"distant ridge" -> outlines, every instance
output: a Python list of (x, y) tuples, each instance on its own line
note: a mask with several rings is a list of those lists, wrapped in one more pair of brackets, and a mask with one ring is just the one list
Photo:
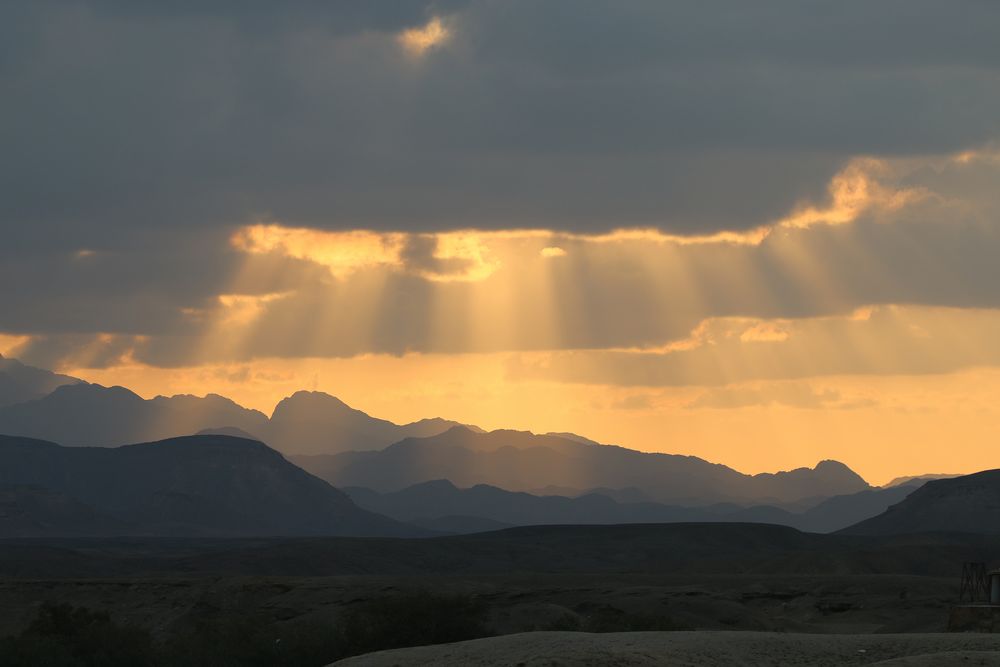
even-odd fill
[(882, 487), (885, 488), (890, 488), (902, 485), (910, 484), (914, 482), (923, 482), (941, 479), (947, 479), (962, 476), (957, 473), (950, 474), (932, 473), (928, 474), (896, 477)]
[(813, 469), (803, 468), (775, 474), (746, 475), (727, 467), (690, 456), (640, 452), (616, 446), (590, 445), (560, 437), (505, 430), (480, 433), (458, 426), (428, 438), (407, 438), (381, 451), (347, 453), (335, 456), (293, 457), (298, 464), (340, 487), (367, 487), (380, 492), (397, 491), (419, 483), (445, 478), (461, 488), (485, 484), (513, 491), (523, 491), (551, 486), (583, 489), (600, 487), (637, 489), (652, 500), (667, 504), (698, 505), (729, 501), (762, 503), (787, 502), (811, 497), (841, 495), (871, 488), (863, 479), (843, 464), (826, 460)]
[[(344, 491), (361, 507), (410, 523), (429, 527), (435, 524), (451, 532), (478, 532), (491, 522), (503, 525), (562, 525), (688, 522), (757, 522), (790, 526), (808, 532), (832, 532), (876, 515), (911, 492), (919, 483), (887, 489), (872, 489), (831, 497), (804, 511), (794, 512), (768, 505), (744, 506), (728, 503), (697, 507), (670, 505), (642, 500), (618, 500), (611, 496), (634, 497), (634, 493), (613, 494), (613, 490), (599, 489), (574, 497), (513, 492), (485, 484), (463, 489), (446, 480), (432, 480), (391, 493), (381, 493), (362, 487), (343, 487)], [(446, 520), (459, 512), (467, 518), (465, 523)]]
[(401, 425), (372, 417), (347, 405), (335, 397), (319, 392), (297, 392), (279, 402), (271, 416), (241, 406), (229, 399), (215, 394), (199, 397), (189, 395), (161, 396), (146, 400), (124, 387), (107, 387), (75, 381), (57, 386), (48, 395), (0, 407), (0, 433), (52, 441), (68, 446), (117, 446), (129, 443), (158, 440), (204, 432), (251, 436), (287, 453), (314, 454), (380, 449), (407, 437), (423, 437), (436, 434), (458, 425), (457, 422), (434, 418)]
[[(43, 397), (0, 407), (0, 432), (76, 446), (118, 446), (135, 442), (163, 440), (190, 434), (233, 436), (263, 442), (291, 456), (299, 464), (334, 484), (370, 487), (381, 492), (394, 491), (434, 479), (446, 478), (465, 488), (483, 484), (514, 491), (550, 490), (545, 493), (576, 497), (596, 491), (621, 503), (655, 502), (660, 504), (698, 506), (729, 502), (751, 510), (764, 520), (784, 520), (781, 511), (801, 512), (827, 499), (870, 490), (870, 486), (844, 463), (823, 460), (814, 467), (751, 476), (696, 457), (642, 452), (598, 442), (569, 432), (542, 434), (506, 429), (491, 432), (436, 417), (401, 425), (371, 416), (330, 395), (313, 391), (298, 391), (279, 402), (270, 416), (241, 406), (221, 395), (157, 397), (147, 400), (123, 387), (105, 387), (34, 369), (50, 382), (65, 382)], [(845, 517), (865, 518), (870, 508), (906, 495), (882, 495), (873, 490), (871, 495), (825, 507), (829, 521), (819, 522), (828, 529), (840, 528)], [(13, 360), (0, 359), (8, 368), (28, 368)], [(465, 516), (458, 507), (453, 516)]]
[(7, 358), (0, 354), (0, 407), (10, 405), (40, 398), (50, 393), (60, 386), (81, 383), (79, 379), (26, 365), (15, 359)]
[(104, 387), (96, 384), (81, 383), (59, 387), (43, 398), (0, 408), (0, 433), (57, 442), (66, 446), (115, 446), (193, 434), (203, 429), (224, 426), (237, 428), (245, 432), (259, 434), (268, 425), (267, 417), (260, 412), (244, 408), (229, 399), (213, 394), (201, 398), (188, 395), (180, 395), (168, 398), (161, 396), (148, 400), (123, 387)]
[(218, 435), (185, 437), (115, 448), (70, 448), (43, 441), (0, 435), (0, 509), (0, 536), (54, 536), (79, 534), (81, 521), (84, 534), (201, 536), (414, 535), (420, 531), (357, 507), (345, 494), (288, 462), (277, 452), (257, 441)]
[[(339, 399), (323, 392), (299, 391), (277, 403), (263, 434), (266, 441), (285, 451), (301, 454), (317, 454), (347, 451), (380, 449), (407, 437), (424, 437), (437, 434), (459, 425), (457, 422), (436, 418), (422, 420), (403, 425), (372, 417), (362, 411), (352, 408)], [(478, 427), (466, 427), (476, 431)]]

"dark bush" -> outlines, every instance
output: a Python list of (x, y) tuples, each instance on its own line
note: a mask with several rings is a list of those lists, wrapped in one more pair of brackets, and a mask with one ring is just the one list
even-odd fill
[(307, 623), (293, 623), (279, 624), (269, 621), (258, 615), (233, 612), (202, 620), (176, 633), (162, 648), (163, 664), (190, 667), (260, 667), (283, 666), (308, 667), (325, 665), (347, 655), (343, 640), (332, 626)]
[(156, 664), (152, 640), (148, 632), (139, 628), (119, 625), (113, 622), (107, 613), (64, 605), (45, 604), (26, 630), (21, 635), (0, 641), (0, 664), (11, 667), (46, 665), (56, 667), (136, 667)]
[(277, 638), (262, 618), (244, 613), (232, 612), (215, 614), (210, 617), (201, 618), (177, 630), (161, 647), (162, 663), (166, 665), (237, 667), (263, 667), (277, 664), (277, 649), (275, 645)]
[(472, 598), (423, 592), (387, 596), (354, 605), (329, 624), (290, 621), (282, 623), (248, 610), (217, 610), (200, 615), (176, 629), (163, 643), (155, 644), (146, 630), (115, 624), (107, 613), (63, 605), (46, 604), (22, 635), (0, 640), (0, 666), (5, 667), (175, 667), (320, 667), (341, 658), (379, 650), (461, 641), (490, 635), (485, 624), (486, 606)]
[(360, 604), (343, 615), (339, 629), (346, 654), (351, 655), (386, 649), (455, 642), (491, 635), (484, 623), (486, 606), (469, 597), (439, 595), (427, 593), (409, 593), (380, 598)]

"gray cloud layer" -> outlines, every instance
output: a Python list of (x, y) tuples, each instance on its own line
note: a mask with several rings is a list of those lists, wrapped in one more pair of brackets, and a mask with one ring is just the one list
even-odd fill
[[(297, 225), (417, 230), (468, 227), (551, 227), (584, 231), (645, 224), (683, 233), (746, 228), (778, 216), (803, 197), (820, 195), (829, 176), (849, 155), (937, 153), (960, 150), (997, 136), (1000, 125), (1000, 51), (994, 44), (1000, 20), (998, 3), (915, 0), (884, 2), (760, 2), (558, 1), (218, 3), (37, 1), (0, 8), (0, 180), (6, 184), (0, 210), (7, 248), (108, 243), (125, 227), (227, 226), (265, 213)], [(447, 45), (414, 62), (394, 43), (393, 34), (442, 15), (454, 35)]]
[[(952, 153), (1000, 139), (1000, 3), (975, 1), (801, 2), (436, 1), (376, 2), (37, 2), (0, 6), (0, 332), (34, 334), (25, 358), (50, 366), (85, 351), (89, 365), (114, 364), (126, 353), (160, 366), (276, 356), (345, 356), (369, 352), (535, 350), (656, 345), (683, 338), (705, 317), (793, 318), (846, 313), (862, 304), (891, 303), (998, 308), (998, 163), (934, 165), (923, 156)], [(748, 229), (783, 216), (802, 200), (822, 201), (829, 178), (852, 156), (867, 153), (926, 161), (890, 185), (927, 188), (939, 194), (888, 219), (863, 217), (852, 225), (777, 232), (759, 246), (708, 244), (655, 253), (557, 237), (566, 254), (549, 262), (543, 280), (521, 279), (497, 321), (478, 322), (490, 335), (467, 335), (482, 317), (472, 307), (496, 296), (475, 283), (433, 283), (425, 275), (452, 270), (464, 260), (435, 259), (429, 237), (411, 236), (402, 257), (412, 271), (364, 271), (338, 278), (313, 262), (270, 254), (249, 258), (228, 244), (232, 231), (260, 216), (314, 228), (429, 231), (459, 228), (540, 228), (587, 233), (642, 224), (685, 235)], [(211, 329), (221, 293), (286, 295), (262, 305), (260, 319), (230, 342)], [(440, 15), (453, 36), (416, 60), (397, 45), (396, 34)], [(671, 384), (679, 371), (653, 366), (648, 384)], [(503, 271), (537, 271), (509, 261)], [(552, 327), (533, 326), (549, 314)]]
[[(648, 347), (684, 339), (706, 318), (789, 319), (847, 315), (863, 305), (890, 304), (1000, 310), (997, 257), (1000, 253), (1000, 205), (995, 186), (1000, 180), (1000, 156), (989, 154), (971, 161), (905, 160), (886, 167), (886, 189), (913, 188), (923, 197), (899, 209), (873, 209), (850, 223), (775, 230), (758, 245), (711, 242), (686, 245), (635, 240), (606, 241), (565, 235), (481, 238), (497, 268), (486, 280), (434, 282), (423, 275), (465, 270), (465, 262), (434, 259), (434, 237), (408, 237), (396, 265), (378, 265), (334, 275), (322, 264), (273, 252), (246, 254), (231, 247), (225, 234), (200, 230), (158, 235), (137, 244), (126, 238), (119, 249), (78, 256), (67, 254), (9, 258), (0, 263), (0, 283), (19, 287), (0, 293), (0, 332), (40, 334), (23, 355), (37, 364), (52, 365), (81, 348), (94, 365), (114, 363), (124, 351), (134, 350), (137, 360), (159, 365), (245, 360), (258, 356), (348, 356), (373, 352), (399, 354), (410, 351), (443, 353)], [(228, 307), (218, 297), (225, 294), (272, 296), (246, 306), (249, 320), (243, 320), (240, 302)], [(652, 384), (694, 376), (680, 368), (665, 368)], [(985, 319), (954, 319), (974, 337)], [(845, 361), (816, 369), (821, 375), (858, 367)], [(546, 260), (538, 251), (551, 243), (563, 249), (564, 255)], [(642, 370), (644, 360), (626, 355), (607, 358)], [(819, 345), (832, 328), (803, 330)], [(844, 334), (834, 347), (852, 350), (851, 336)], [(872, 328), (856, 325), (860, 338), (872, 338)], [(90, 345), (98, 333), (117, 334), (96, 345)], [(729, 354), (751, 349), (735, 340)], [(704, 376), (715, 382), (708, 356)], [(915, 350), (936, 344), (921, 337)], [(790, 349), (788, 345), (770, 345), (755, 350)], [(953, 355), (933, 368), (944, 368), (958, 357)], [(908, 327), (895, 327), (892, 336), (906, 334)], [(914, 352), (907, 364), (927, 354)], [(774, 365), (779, 378), (789, 372)]]

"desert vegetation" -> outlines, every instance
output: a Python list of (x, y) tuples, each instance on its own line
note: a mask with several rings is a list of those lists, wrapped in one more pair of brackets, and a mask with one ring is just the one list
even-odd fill
[(353, 605), (327, 624), (312, 621), (281, 623), (254, 610), (227, 609), (224, 613), (207, 614), (156, 639), (149, 628), (114, 621), (106, 611), (45, 602), (23, 632), (0, 640), (0, 663), (8, 667), (47, 665), (54, 667), (122, 667), (145, 666), (242, 667), (289, 666), (304, 667), (324, 665), (341, 658), (379, 650), (459, 641), (491, 635), (485, 622), (486, 606), (469, 596), (443, 595), (425, 591), (385, 596)]

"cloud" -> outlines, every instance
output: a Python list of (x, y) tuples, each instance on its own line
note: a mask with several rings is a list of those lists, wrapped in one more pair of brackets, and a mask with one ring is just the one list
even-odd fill
[[(918, 372), (992, 361), (988, 350), (959, 351), (963, 342), (926, 313), (942, 307), (976, 339), (999, 304), (1000, 198), (998, 51), (990, 46), (1000, 6), (974, 2), (959, 12), (931, 0), (830, 4), (822, 16), (794, 3), (721, 1), (685, 6), (659, 2), (494, 2), (304, 3), (278, 10), (270, 3), (52, 2), (6, 4), (0, 11), (0, 175), (8, 194), (0, 202), (0, 284), (18, 286), (0, 291), (0, 331), (39, 363), (114, 364), (123, 359), (162, 366), (251, 361), (256, 358), (386, 354), (586, 351), (601, 372), (553, 366), (553, 377), (659, 384), (840, 372)], [(870, 336), (887, 311), (903, 313), (913, 327), (890, 329), (914, 351), (919, 329), (951, 347), (924, 360), (891, 352), (882, 365), (844, 354), (797, 367), (781, 360), (824, 336)], [(406, 35), (425, 36), (419, 60), (400, 46)], [(849, 318), (865, 306), (874, 306), (872, 323)], [(723, 330), (740, 332), (706, 344)], [(764, 353), (778, 356), (770, 372)]]
[[(258, 222), (231, 230), (134, 230), (81, 256), (74, 247), (5, 256), (0, 264), (0, 280), (19, 289), (0, 292), (0, 333), (50, 340), (76, 340), (111, 335), (134, 341), (135, 360), (162, 366), (245, 361), (261, 357), (341, 357), (374, 353), (482, 353), (516, 351), (607, 350), (610, 360), (618, 353), (694, 350), (715, 335), (731, 350), (733, 369), (751, 363), (753, 350), (792, 349), (804, 330), (802, 322), (864, 319), (864, 308), (898, 304), (950, 309), (950, 317), (975, 331), (989, 321), (978, 312), (1000, 308), (996, 257), (1000, 250), (1000, 200), (994, 191), (1000, 168), (992, 149), (974, 153), (866, 162), (865, 182), (851, 221), (818, 219), (806, 225), (787, 224), (787, 215), (751, 234), (680, 237), (649, 229), (593, 235), (549, 230), (460, 230), (438, 233), (321, 230)], [(725, 373), (702, 362), (708, 383), (726, 382)], [(912, 324), (944, 332), (941, 321)], [(913, 337), (914, 328), (899, 328), (894, 335)], [(645, 374), (664, 365), (656, 356)], [(754, 347), (759, 343), (782, 343), (787, 347)], [(553, 262), (552, 247), (564, 252)]]
[(653, 397), (647, 393), (631, 393), (618, 400), (612, 402), (608, 407), (615, 410), (651, 410), (655, 408), (655, 402)]
[[(942, 2), (828, 3), (823, 12), (777, 0), (747, 4), (732, 0), (685, 6), (659, 2), (486, 2), (301, 3), (278, 9), (265, 3), (154, 3), (41, 1), (5, 4), (0, 17), (0, 76), (6, 99), (0, 114), (0, 175), (9, 194), (0, 203), (7, 247), (48, 247), (78, 242), (105, 244), (124, 229), (145, 226), (177, 228), (245, 224), (263, 215), (296, 227), (422, 232), (471, 228), (550, 228), (590, 233), (643, 225), (685, 235), (751, 229), (821, 196), (831, 176), (856, 155), (909, 156), (963, 151), (997, 138), (1000, 127), (1000, 92), (995, 84), (1000, 60), (990, 45), (1000, 13), (993, 3), (969, 3), (959, 12)], [(416, 68), (398, 40), (438, 45), (446, 33), (448, 48), (426, 48)]]
[(397, 38), (402, 47), (416, 57), (423, 56), (429, 49), (438, 48), (450, 38), (451, 34), (439, 17), (434, 17), (424, 26), (406, 29), (400, 32)]
[(871, 399), (865, 398), (845, 399), (839, 390), (828, 388), (819, 391), (807, 382), (786, 382), (713, 388), (705, 391), (686, 406), (692, 409), (733, 409), (763, 406), (778, 406), (805, 409), (855, 409), (863, 407), (874, 407), (877, 403)]
[[(788, 337), (778, 340), (742, 340), (742, 334), (761, 323), (739, 318), (706, 321), (696, 331), (692, 342), (671, 349), (642, 351), (580, 350), (514, 357), (507, 366), (511, 380), (538, 379), (569, 383), (656, 387), (704, 386), (715, 387), (758, 381), (801, 380), (808, 378), (853, 375), (916, 375), (950, 373), (964, 369), (1000, 365), (1000, 352), (995, 343), (1000, 333), (1000, 310), (884, 306), (866, 310), (866, 317), (836, 316), (781, 321)], [(746, 400), (775, 400), (775, 395), (744, 389), (707, 394), (706, 402), (730, 401), (735, 406)], [(793, 400), (783, 395), (781, 402)]]
[(106, 334), (78, 334), (46, 335), (29, 337), (9, 351), (11, 355), (28, 364), (44, 368), (101, 368), (118, 366), (131, 362), (131, 355), (136, 345), (141, 343), (142, 337), (125, 336)]

